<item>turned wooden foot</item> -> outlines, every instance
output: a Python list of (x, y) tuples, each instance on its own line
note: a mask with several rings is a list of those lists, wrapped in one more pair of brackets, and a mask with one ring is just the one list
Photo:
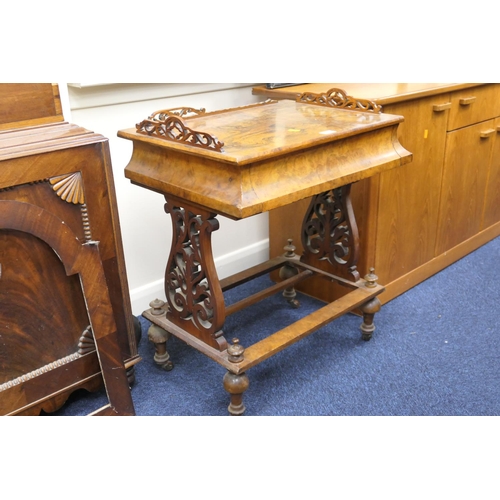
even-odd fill
[[(249, 388), (249, 381), (248, 376), (244, 373), (236, 374), (229, 371), (224, 375), (223, 382), (224, 388), (230, 395), (230, 403), (228, 407), (229, 413), (234, 416), (241, 416), (245, 411), (245, 407), (243, 403), (243, 393)], [(243, 360), (244, 347), (239, 344), (239, 339), (233, 339), (233, 344), (228, 347), (228, 359), (230, 362), (237, 363)]]
[(228, 372), (224, 375), (223, 382), (225, 390), (230, 394), (230, 403), (228, 407), (229, 413), (234, 416), (239, 416), (244, 414), (246, 408), (243, 403), (243, 393), (249, 388), (249, 381), (248, 376), (244, 373), (236, 375), (230, 372)]
[(155, 348), (154, 360), (156, 364), (164, 370), (169, 371), (173, 369), (174, 365), (172, 361), (170, 361), (170, 356), (167, 350), (166, 346), (167, 342), (170, 337), (170, 333), (156, 325), (152, 324), (148, 330), (148, 337), (150, 341), (154, 344)]
[[(173, 369), (174, 365), (170, 359), (166, 346), (167, 342), (170, 337), (170, 333), (162, 328), (152, 323), (148, 330), (148, 339), (154, 344), (155, 348), (154, 360), (156, 364), (164, 370), (169, 371)], [(155, 300), (150, 303), (152, 309), (151, 313), (155, 316), (164, 316), (166, 313), (165, 302), (156, 298)]]
[(363, 322), (360, 327), (362, 334), (362, 340), (369, 341), (372, 337), (373, 331), (375, 330), (374, 319), (374, 315), (380, 310), (381, 306), (380, 300), (376, 296), (373, 299), (366, 303), (360, 308), (363, 314)]

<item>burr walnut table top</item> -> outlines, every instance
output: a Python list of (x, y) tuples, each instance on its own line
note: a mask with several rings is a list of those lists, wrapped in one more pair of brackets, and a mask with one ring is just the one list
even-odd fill
[[(340, 109), (289, 101), (269, 101), (264, 103), (177, 119), (176, 137), (165, 139), (160, 121), (149, 121), (150, 128), (140, 127), (119, 131), (117, 136), (134, 141), (133, 154), (124, 174), (134, 183), (158, 192), (179, 198), (206, 209), (237, 219), (248, 217), (339, 186), (354, 182), (411, 161), (411, 154), (399, 145), (396, 130), (403, 117), (392, 115)], [(204, 141), (192, 142), (192, 137), (204, 137)]]

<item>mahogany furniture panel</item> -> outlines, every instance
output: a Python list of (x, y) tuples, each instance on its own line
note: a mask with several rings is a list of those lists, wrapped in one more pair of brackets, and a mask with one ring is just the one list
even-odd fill
[[(129, 385), (134, 379), (134, 366), (138, 360), (134, 319), (131, 312), (108, 144), (104, 137), (61, 120), (58, 87), (50, 84), (1, 84), (0, 100), (6, 107), (2, 112), (5, 128), (0, 133), (0, 338), (0, 415), (36, 415), (42, 411), (51, 412), (60, 407), (72, 392), (78, 389), (97, 390), (104, 383), (110, 403), (97, 414), (134, 414)], [(22, 122), (6, 122), (18, 116)]]
[[(173, 238), (165, 274), (166, 303), (156, 299), (143, 315), (153, 323), (148, 335), (156, 347), (155, 361), (167, 370), (173, 368), (166, 347), (169, 336), (174, 335), (225, 367), (224, 387), (230, 395), (229, 413), (239, 415), (245, 411), (242, 396), (249, 383), (246, 371), (349, 311), (359, 309), (363, 315), (362, 338), (369, 341), (375, 328), (373, 318), (381, 307), (377, 297), (383, 290), (372, 269), (362, 278), (357, 269), (359, 254), (359, 235), (351, 200), (351, 185), (403, 165), (411, 161), (411, 154), (400, 145), (396, 133), (402, 117), (380, 113), (367, 102), (351, 110), (330, 108), (307, 103), (270, 101), (249, 106), (210, 113), (190, 108), (157, 111), (131, 129), (119, 131), (118, 136), (133, 141), (133, 153), (124, 173), (133, 183), (163, 194), (166, 201), (165, 210), (172, 218)], [(264, 263), (222, 280), (218, 279), (212, 253), (211, 234), (219, 227), (216, 215), (221, 214), (237, 220), (311, 198), (300, 217), (302, 224), (297, 236), (303, 248), (300, 256), (295, 253), (294, 241), (285, 241), (277, 256)], [(347, 293), (291, 325), (249, 346), (243, 347), (244, 339), (228, 342), (224, 334), (225, 317), (280, 291), (292, 307), (297, 307), (295, 285), (316, 276), (330, 287), (333, 281)], [(257, 277), (277, 271), (283, 281), (226, 308), (223, 292)]]
[[(340, 87), (350, 96), (372, 100), (382, 107), (382, 112), (402, 115), (405, 119), (398, 130), (398, 137), (402, 145), (414, 153), (413, 165), (380, 174), (353, 186), (353, 190), (369, 193), (369, 202), (353, 200), (357, 216), (364, 221), (360, 229), (369, 235), (361, 243), (361, 254), (366, 256), (373, 252), (373, 257), (366, 261), (360, 260), (359, 268), (362, 273), (374, 264), (379, 278), (386, 289), (379, 299), (384, 303), (404, 292), (500, 234), (498, 191), (500, 84), (448, 83), (396, 84), (312, 83), (279, 89), (268, 89), (264, 86), (254, 88), (252, 93), (276, 99), (295, 99), (304, 93), (310, 92), (328, 95), (329, 89)], [(291, 222), (303, 207), (292, 207), (270, 212), (270, 246), (272, 250), (279, 248), (290, 234), (295, 234), (299, 224)], [(312, 282), (298, 285), (301, 291), (327, 301), (332, 297), (332, 290)]]

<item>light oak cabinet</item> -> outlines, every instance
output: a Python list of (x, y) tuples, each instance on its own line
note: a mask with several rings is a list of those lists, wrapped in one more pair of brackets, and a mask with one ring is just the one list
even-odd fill
[(496, 118), (493, 123), (493, 127), (496, 132), (491, 139), (492, 144), (491, 149), (491, 157), (489, 167), (489, 174), (487, 183), (483, 217), (481, 229), (484, 229), (494, 225), (495, 223), (500, 222), (500, 118)]
[(413, 162), (391, 175), (380, 175), (378, 190), (379, 211), (370, 214), (370, 225), (377, 228), (375, 242), (363, 267), (374, 266), (381, 283), (388, 284), (426, 263), (434, 257), (439, 214), (440, 184), (443, 168), (443, 159), (446, 143), (446, 129), (448, 114), (449, 94), (423, 98), (419, 100), (388, 105), (384, 112), (405, 116), (405, 120), (398, 131), (399, 139), (413, 155)]
[[(310, 84), (269, 91), (263, 88), (255, 88), (253, 93), (275, 98), (291, 98), (303, 92), (325, 92), (332, 87), (342, 88), (349, 95), (374, 101), (382, 105), (384, 113), (402, 115), (405, 119), (397, 131), (401, 144), (413, 154), (413, 162), (398, 169), (383, 173), (353, 186), (353, 204), (359, 227), (361, 250), (358, 268), (362, 276), (372, 266), (386, 290), (380, 297), (382, 302), (387, 302), (500, 234), (500, 84)], [(275, 255), (283, 247), (288, 237), (292, 237), (300, 252), (300, 226), (292, 222), (307, 204), (307, 199), (270, 214), (270, 252)], [(301, 291), (327, 301), (342, 292), (333, 288), (328, 282), (302, 286)]]
[(498, 150), (494, 153), (498, 126), (495, 117), (500, 115), (500, 85), (490, 85), (480, 88), (452, 93), (445, 155), (441, 190), (439, 227), (436, 248), (436, 255), (440, 255), (474, 236), (499, 220), (495, 216), (499, 202), (495, 188), (498, 175), (494, 166), (498, 161)]

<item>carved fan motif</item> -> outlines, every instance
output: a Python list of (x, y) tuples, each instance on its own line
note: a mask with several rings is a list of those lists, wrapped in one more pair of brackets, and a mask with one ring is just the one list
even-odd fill
[(63, 200), (69, 203), (78, 204), (84, 204), (85, 202), (82, 177), (80, 172), (75, 172), (75, 173), (54, 177), (49, 180), (49, 181), (57, 195)]
[(78, 354), (83, 355), (89, 352), (95, 351), (96, 350), (94, 337), (90, 324), (83, 332), (78, 344)]

